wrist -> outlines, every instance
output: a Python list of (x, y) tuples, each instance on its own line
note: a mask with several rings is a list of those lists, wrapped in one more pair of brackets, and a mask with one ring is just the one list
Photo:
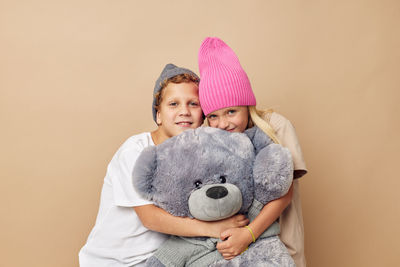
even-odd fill
[(199, 235), (197, 236), (210, 237), (215, 238), (219, 238), (221, 230), (217, 223), (213, 222), (206, 222), (195, 219), (198, 225), (198, 229)]
[(248, 243), (254, 243), (256, 240), (256, 238), (253, 231), (250, 226), (244, 226), (245, 230), (246, 228), (249, 233), (250, 237), (250, 242)]

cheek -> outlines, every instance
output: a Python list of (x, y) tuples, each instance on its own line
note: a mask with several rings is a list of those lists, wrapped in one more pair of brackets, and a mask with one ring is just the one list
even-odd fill
[(196, 119), (198, 119), (202, 121), (203, 121), (203, 113), (201, 109), (197, 109), (195, 112)]
[(194, 126), (194, 128), (196, 128), (202, 125), (203, 121), (203, 113), (201, 109), (196, 109), (191, 112), (191, 116), (194, 123), (192, 126)]
[(173, 110), (168, 110), (168, 112), (165, 112), (164, 116), (166, 116), (164, 117), (170, 120), (173, 120), (176, 116), (176, 112)]
[(217, 120), (213, 120), (211, 121), (207, 119), (208, 125), (211, 127), (217, 128), (218, 124)]
[(237, 125), (239, 129), (237, 129), (241, 132), (245, 131), (247, 127), (248, 123), (248, 118), (246, 117), (241, 117), (236, 120), (236, 125)]

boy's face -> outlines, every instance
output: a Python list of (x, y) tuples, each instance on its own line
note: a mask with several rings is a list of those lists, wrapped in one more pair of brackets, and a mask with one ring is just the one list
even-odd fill
[(163, 90), (161, 99), (162, 99), (157, 112), (157, 123), (159, 126), (159, 131), (165, 139), (175, 136), (187, 129), (193, 129), (199, 127), (203, 122), (203, 114), (199, 104), (198, 87), (195, 83), (191, 82), (188, 83), (184, 82), (182, 83), (169, 83)]
[(217, 110), (207, 115), (208, 124), (212, 127), (218, 128), (232, 132), (243, 132), (247, 129), (249, 115), (248, 106), (235, 106), (233, 107), (229, 107)]

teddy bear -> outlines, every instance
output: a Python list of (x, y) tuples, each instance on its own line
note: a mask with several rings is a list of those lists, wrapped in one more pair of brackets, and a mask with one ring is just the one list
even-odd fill
[[(243, 133), (231, 133), (220, 129), (208, 127), (201, 127), (196, 129), (189, 129), (180, 134), (165, 141), (159, 145), (146, 148), (137, 159), (133, 172), (133, 185), (138, 193), (146, 199), (175, 216), (188, 217), (206, 221), (214, 221), (227, 218), (237, 213), (246, 214), (252, 222), (265, 204), (286, 194), (292, 182), (293, 168), (290, 151), (275, 143), (257, 127), (250, 128)], [(245, 252), (231, 260), (225, 260), (216, 248), (216, 243), (221, 240), (215, 238), (201, 237), (187, 237), (171, 236), (145, 263), (149, 266), (295, 266), (293, 261), (284, 245), (279, 238), (279, 224), (275, 221)]]

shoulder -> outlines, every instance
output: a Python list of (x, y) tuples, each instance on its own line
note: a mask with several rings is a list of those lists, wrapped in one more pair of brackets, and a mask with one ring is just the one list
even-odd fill
[(288, 148), (291, 152), (294, 165), (294, 178), (299, 178), (308, 172), (307, 170), (300, 146), (296, 131), (294, 127), (290, 121), (282, 115), (278, 113), (274, 112), (270, 112), (264, 116), (274, 130), (278, 138), (283, 146)]
[(135, 147), (138, 148), (142, 148), (142, 149), (150, 145), (154, 145), (154, 144), (151, 137), (151, 133), (149, 132), (144, 132), (130, 137), (122, 144), (121, 149), (127, 149)]
[(292, 126), (291, 122), (285, 117), (282, 115), (276, 112), (267, 112), (263, 117), (263, 119), (267, 121), (276, 132), (277, 132), (282, 129), (287, 127), (288, 126)]
[(136, 154), (140, 154), (144, 148), (154, 145), (153, 141), (152, 140), (150, 132), (145, 132), (140, 134), (134, 135), (128, 138), (121, 146), (116, 153), (116, 155), (118, 158), (127, 156), (128, 155)]

